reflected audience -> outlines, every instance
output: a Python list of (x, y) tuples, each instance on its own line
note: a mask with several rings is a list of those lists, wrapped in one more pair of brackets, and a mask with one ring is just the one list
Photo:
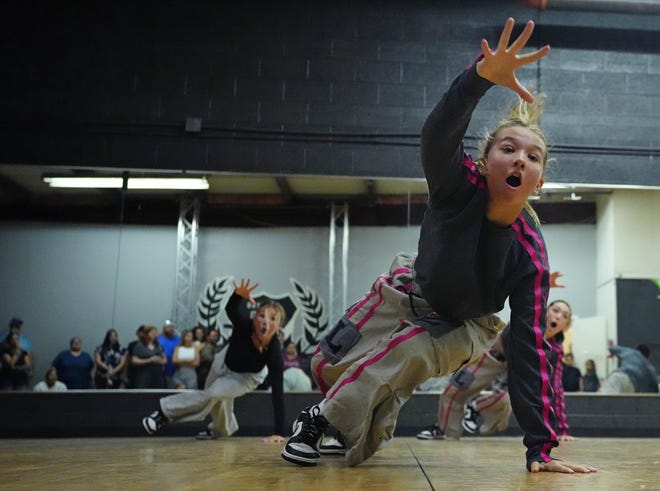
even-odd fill
[(200, 350), (200, 362), (197, 368), (197, 378), (198, 388), (204, 388), (207, 377), (216, 354), (220, 352), (222, 348), (222, 346), (218, 344), (220, 337), (219, 331), (215, 329), (210, 328), (206, 334), (205, 341)]
[(579, 369), (574, 366), (574, 357), (572, 353), (568, 353), (563, 356), (562, 365), (563, 370), (562, 377), (562, 381), (564, 392), (577, 392), (581, 390), (583, 385), (582, 375)]
[(50, 367), (46, 372), (43, 380), (39, 382), (33, 387), (33, 391), (38, 392), (58, 392), (67, 391), (67, 386), (62, 382), (58, 380), (57, 369), (54, 367)]
[(200, 357), (198, 348), (194, 345), (193, 332), (189, 330), (184, 330), (181, 335), (179, 344), (175, 349), (173, 355), (173, 362), (175, 369), (173, 379), (176, 389), (198, 389), (196, 368), (199, 366)]
[(593, 359), (588, 359), (585, 363), (585, 373), (583, 377), (583, 390), (586, 392), (597, 392), (600, 388), (600, 381), (597, 374), (596, 369), (595, 363)]
[(193, 330), (193, 342), (194, 346), (201, 350), (206, 343), (206, 339), (207, 335), (206, 329), (204, 327), (197, 325)]
[(9, 333), (13, 332), (17, 332), (19, 335), (19, 341), (21, 348), (27, 352), (32, 356), (32, 345), (29, 339), (25, 337), (21, 331), (24, 324), (22, 319), (16, 317), (12, 317), (9, 322), (9, 329), (0, 335), (2, 339), (5, 339)]
[(2, 362), (0, 370), (0, 389), (4, 391), (20, 391), (27, 390), (30, 372), (32, 365), (31, 357), (29, 353), (20, 346), (20, 336), (18, 332), (12, 329), (0, 346), (0, 358)]
[(131, 359), (133, 387), (141, 389), (161, 389), (164, 387), (163, 374), (163, 368), (167, 362), (163, 349), (157, 340), (158, 332), (156, 326), (141, 326), (138, 330), (139, 341), (133, 347)]
[(174, 351), (179, 344), (180, 338), (173, 323), (169, 320), (166, 320), (162, 328), (162, 331), (157, 340), (161, 347), (166, 357), (167, 361), (164, 368), (164, 378), (165, 388), (175, 388), (174, 377), (174, 373), (176, 369), (173, 360)]
[(286, 346), (283, 359), (284, 372), (283, 376), (284, 392), (303, 392), (312, 390), (312, 385), (310, 377), (306, 374), (302, 368), (302, 362), (295, 343), (289, 342)]
[(56, 368), (59, 376), (63, 383), (70, 389), (90, 389), (92, 386), (92, 375), (94, 368), (94, 363), (92, 357), (86, 352), (82, 350), (82, 342), (80, 338), (76, 336), (70, 339), (70, 348), (59, 353), (53, 361), (51, 365)]
[(102, 345), (96, 347), (94, 355), (96, 367), (95, 378), (95, 387), (98, 389), (119, 389), (122, 385), (122, 374), (126, 363), (127, 349), (120, 346), (117, 331), (111, 328), (107, 331), (104, 339)]

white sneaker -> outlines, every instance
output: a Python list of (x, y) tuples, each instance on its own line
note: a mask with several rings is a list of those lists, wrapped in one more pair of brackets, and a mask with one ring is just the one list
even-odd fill
[(167, 419), (163, 413), (159, 410), (152, 412), (149, 416), (142, 418), (142, 423), (143, 427), (148, 434), (152, 435), (156, 433), (167, 421)]
[(444, 434), (437, 423), (436, 423), (419, 432), (416, 436), (418, 439), (427, 440), (442, 440), (446, 438)]
[(472, 404), (468, 403), (465, 406), (464, 417), (461, 423), (462, 426), (465, 431), (471, 434), (477, 434), (480, 424), (479, 420), (480, 414)]
[(206, 429), (206, 430), (200, 432), (196, 435), (196, 439), (199, 440), (214, 440), (218, 438), (216, 434), (211, 430), (210, 429)]
[(348, 448), (343, 438), (339, 432), (337, 435), (327, 440), (323, 440), (319, 443), (318, 450), (320, 454), (325, 455), (344, 455), (348, 452)]

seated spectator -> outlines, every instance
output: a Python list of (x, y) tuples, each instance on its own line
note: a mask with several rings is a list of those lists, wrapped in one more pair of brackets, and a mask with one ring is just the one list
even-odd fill
[(597, 392), (600, 388), (600, 382), (597, 374), (594, 360), (588, 359), (585, 363), (585, 373), (583, 377), (583, 390), (586, 392)]
[(66, 391), (67, 387), (65, 384), (58, 380), (57, 371), (55, 367), (50, 367), (47, 371), (45, 375), (43, 380), (37, 383), (32, 389), (36, 392), (57, 392)]
[(189, 330), (184, 330), (181, 335), (181, 339), (179, 344), (175, 349), (173, 355), (173, 362), (175, 369), (173, 378), (176, 389), (198, 389), (196, 368), (199, 366), (200, 357), (198, 348), (194, 345), (193, 333)]
[(167, 360), (162, 348), (157, 340), (158, 332), (156, 326), (141, 326), (138, 332), (139, 341), (135, 345), (132, 352), (131, 363), (133, 367), (134, 383), (134, 388), (160, 389), (164, 387), (163, 368)]
[(582, 382), (582, 376), (580, 371), (577, 367), (573, 366), (574, 358), (572, 353), (568, 353), (564, 355), (562, 362), (563, 366), (562, 381), (563, 387), (565, 392), (576, 392), (581, 390)]
[(200, 362), (197, 370), (198, 388), (202, 389), (205, 387), (205, 383), (215, 356), (223, 348), (218, 343), (220, 336), (219, 330), (210, 328), (206, 334), (206, 338), (204, 343), (200, 350)]
[(96, 347), (94, 356), (96, 365), (95, 380), (95, 387), (98, 389), (116, 389), (121, 387), (122, 383), (122, 373), (126, 363), (126, 356), (127, 350), (119, 345), (117, 330), (111, 328), (107, 331), (104, 339), (102, 345)]
[(29, 375), (32, 366), (31, 355), (21, 347), (19, 333), (11, 329), (10, 332), (0, 346), (0, 357), (2, 361), (2, 365), (0, 371), (0, 389), (7, 391), (13, 390), (18, 391), (27, 390)]
[(619, 367), (612, 372), (605, 380), (602, 385), (601, 392), (606, 393), (659, 393), (657, 376), (655, 367), (649, 362), (650, 354), (650, 350), (648, 346), (644, 344), (639, 344), (636, 349), (620, 346), (610, 346), (609, 350), (612, 356), (617, 356), (619, 363)]
[(284, 391), (289, 392), (296, 392), (311, 391), (312, 387), (311, 380), (301, 367), (301, 361), (295, 343), (289, 342), (286, 346), (283, 359), (284, 372), (283, 375)]
[(82, 340), (78, 337), (73, 337), (70, 341), (70, 348), (59, 353), (53, 361), (51, 365), (57, 369), (59, 377), (68, 389), (90, 389), (92, 386), (92, 375), (94, 368), (94, 363), (92, 357), (86, 352), (82, 350)]

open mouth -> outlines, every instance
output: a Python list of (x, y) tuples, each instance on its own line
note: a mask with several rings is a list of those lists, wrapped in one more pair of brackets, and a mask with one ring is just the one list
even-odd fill
[(521, 180), (520, 176), (514, 175), (510, 175), (512, 176), (507, 177), (506, 182), (509, 186), (516, 188), (520, 186), (521, 184)]
[(550, 322), (552, 323), (550, 324), (552, 328), (556, 328), (557, 327), (557, 323), (553, 321), (554, 322)]
[(264, 335), (268, 332), (268, 328), (266, 327), (262, 327), (261, 330), (262, 335)]

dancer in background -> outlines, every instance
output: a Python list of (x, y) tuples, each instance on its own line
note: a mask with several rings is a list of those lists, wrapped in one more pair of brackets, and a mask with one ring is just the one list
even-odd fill
[[(478, 433), (482, 435), (503, 431), (508, 427), (512, 409), (507, 387), (507, 364), (499, 336), (493, 346), (481, 356), (477, 363), (464, 367), (453, 375), (439, 399), (437, 422), (418, 433), (416, 438), (427, 440), (440, 440), (447, 438), (460, 438), (464, 431), (473, 434)], [(568, 434), (568, 426), (564, 401), (564, 393), (562, 382), (563, 333), (571, 327), (572, 311), (566, 301), (556, 300), (549, 305), (546, 320), (545, 336), (552, 354), (551, 361), (553, 367), (552, 382), (555, 396), (554, 401), (558, 438), (561, 442), (575, 439)], [(564, 287), (555, 281), (560, 273), (551, 273), (551, 287)], [(490, 391), (481, 393), (490, 386)]]
[(225, 308), (233, 327), (231, 336), (226, 347), (216, 355), (206, 380), (204, 390), (188, 391), (162, 398), (159, 408), (143, 419), (142, 423), (146, 433), (153, 434), (168, 422), (202, 421), (211, 413), (212, 420), (207, 429), (198, 435), (199, 440), (214, 439), (218, 436), (230, 436), (238, 430), (238, 425), (233, 409), (235, 399), (257, 388), (270, 372), (274, 418), (274, 433), (263, 441), (277, 443), (284, 442), (283, 356), (280, 342), (276, 334), (285, 322), (285, 311), (279, 303), (272, 301), (263, 302), (258, 306), (254, 320), (242, 315), (239, 307), (244, 299), (256, 305), (251, 293), (259, 284), (250, 285), (250, 279), (242, 279), (240, 285), (234, 284), (235, 289)]

